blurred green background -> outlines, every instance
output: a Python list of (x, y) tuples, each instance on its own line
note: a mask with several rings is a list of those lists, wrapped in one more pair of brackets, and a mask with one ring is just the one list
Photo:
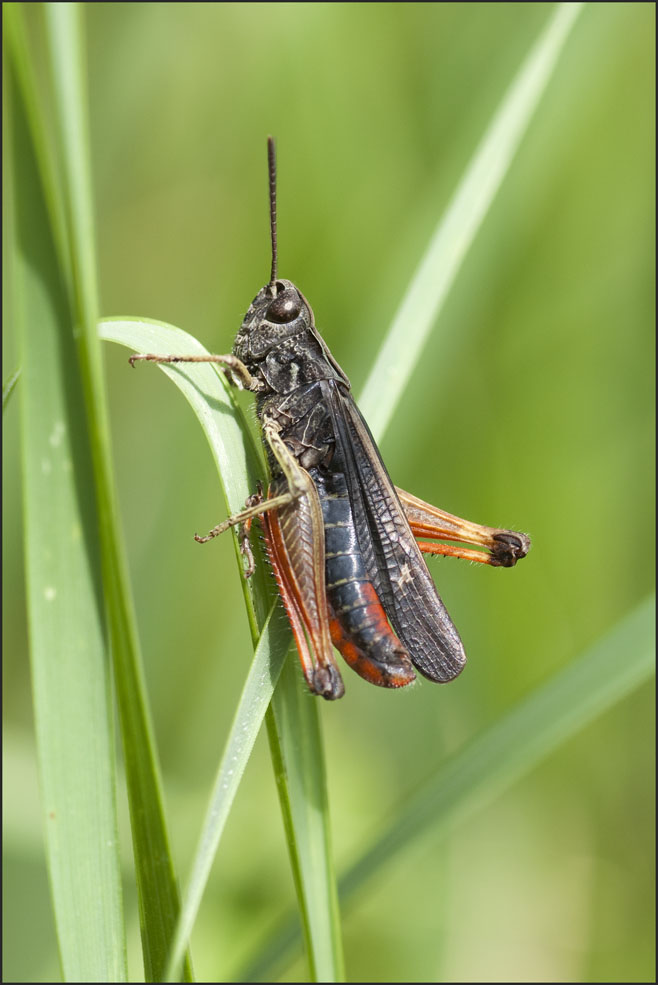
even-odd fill
[[(431, 569), (471, 659), (459, 681), (444, 689), (424, 682), (402, 694), (372, 688), (346, 669), (346, 698), (322, 708), (335, 855), (344, 864), (438, 763), (598, 638), (650, 591), (653, 581), (654, 6), (642, 3), (586, 4), (511, 170), (470, 252), (381, 450), (396, 483), (462, 517), (530, 532), (533, 552), (518, 569), (500, 572), (442, 558)], [(310, 300), (321, 332), (358, 392), (429, 237), (500, 100), (554, 7), (543, 3), (100, 4), (86, 5), (93, 159), (103, 315), (143, 315), (179, 325), (215, 352), (228, 352), (244, 311), (269, 274), (265, 136), (278, 139), (280, 274), (295, 281)], [(344, 919), (348, 976), (352, 981), (653, 981), (653, 702), (647, 686), (610, 711), (505, 795), (445, 837), (421, 839), (370, 885)], [(252, 651), (230, 539), (199, 547), (191, 538), (225, 517), (205, 439), (185, 403), (160, 372), (130, 372), (124, 350), (107, 345), (106, 357), (120, 498), (177, 870), (184, 880), (216, 766)], [(59, 974), (41, 836), (28, 669), (22, 558), (18, 401), (12, 400), (4, 421), (5, 981), (56, 981)], [(191, 944), (198, 980), (226, 980), (295, 898), (267, 747), (261, 737), (240, 789)], [(123, 804), (124, 861), (134, 977), (140, 975), (138, 914), (131, 879), (127, 812)], [(5, 377), (16, 363), (11, 325), (4, 334)], [(305, 980), (301, 960), (282, 979)]]

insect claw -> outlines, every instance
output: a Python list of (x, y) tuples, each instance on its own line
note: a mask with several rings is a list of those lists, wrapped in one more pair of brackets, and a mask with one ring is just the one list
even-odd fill
[(197, 543), (206, 543), (213, 539), (221, 533), (226, 529), (226, 524), (221, 524), (211, 530), (207, 535), (201, 536), (196, 533), (194, 534), (194, 538)]

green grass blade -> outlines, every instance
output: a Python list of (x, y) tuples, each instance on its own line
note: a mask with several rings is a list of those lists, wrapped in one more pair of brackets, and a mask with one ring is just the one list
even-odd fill
[[(324, 981), (342, 979), (339, 925), (332, 862), (330, 854), (323, 751), (320, 739), (317, 704), (309, 696), (294, 662), (289, 660), (283, 689), (279, 687), (266, 718), (270, 747), (311, 969)], [(267, 474), (261, 451), (254, 446), (246, 423), (230, 388), (212, 364), (162, 364), (158, 367), (179, 387), (191, 405), (207, 437), (230, 513), (238, 512), (258, 481)], [(100, 336), (143, 353), (202, 354), (206, 351), (198, 341), (175, 327), (147, 319), (116, 319), (103, 320), (99, 327)], [(272, 580), (263, 577), (266, 569), (262, 557), (253, 578), (242, 584), (254, 641), (258, 639), (258, 626), (275, 596)], [(208, 860), (197, 856), (192, 871), (207, 874)], [(194, 898), (198, 901), (202, 879), (195, 876)], [(147, 368), (139, 365), (133, 371), (135, 380)], [(236, 557), (242, 570), (237, 541), (234, 535)], [(278, 657), (274, 652), (269, 656), (273, 667)], [(185, 917), (185, 934), (189, 929), (189, 917)]]
[(221, 759), (203, 826), (173, 943), (165, 978), (169, 982), (177, 981), (179, 967), (196, 918), (212, 865), (233, 801), (279, 677), (288, 648), (290, 635), (281, 616), (273, 607), (262, 632)]
[(45, 77), (41, 76), (37, 70), (39, 57), (29, 39), (26, 27), (26, 12), (19, 3), (8, 3), (3, 6), (3, 25), (24, 107), (41, 181), (55, 253), (58, 261), (61, 275), (68, 291), (72, 289), (69, 237), (65, 215), (65, 208), (58, 168), (58, 157), (53, 142), (53, 135), (48, 123), (52, 115), (50, 91), (46, 89)]
[(579, 3), (560, 3), (511, 85), (464, 174), (396, 313), (361, 394), (359, 404), (375, 437), (381, 439), (464, 259), (505, 176), (555, 67), (560, 53), (583, 4)]
[(131, 818), (146, 980), (160, 980), (179, 908), (178, 893), (165, 825), (157, 759), (146, 704), (139, 653), (136, 623), (133, 612), (126, 563), (119, 533), (110, 447), (109, 427), (100, 346), (97, 336), (98, 298), (86, 99), (85, 55), (79, 4), (46, 4), (45, 11), (46, 42), (52, 69), (55, 136), (61, 167), (64, 207), (70, 253), (71, 291), (79, 363), (92, 456), (94, 488), (98, 509), (103, 584), (120, 717)]
[(437, 770), (435, 774), (341, 878), (341, 893), (350, 896), (382, 865), (382, 859), (390, 860), (412, 839), (429, 830), (435, 833), (489, 802), (603, 713), (651, 677), (654, 670), (655, 638), (655, 600), (652, 596), (618, 623), (603, 637), (552, 679), (537, 689), (498, 722)]
[(66, 981), (123, 981), (127, 978), (116, 818), (113, 721), (110, 678), (95, 503), (84, 491), (93, 489), (93, 467), (67, 287), (62, 278), (24, 102), (15, 86), (11, 103), (16, 235), (14, 274), (14, 321), (20, 337), (22, 376), (20, 391), (27, 598), (35, 725), (49, 874), (63, 974)]
[(73, 3), (45, 3), (46, 38), (51, 62), (55, 116), (55, 129), (62, 168), (63, 195), (66, 225), (68, 230), (75, 315), (79, 318), (80, 344), (89, 349), (85, 360), (100, 362), (100, 352), (95, 329), (99, 304), (96, 271), (96, 261), (86, 102), (85, 56), (80, 5)]
[(3, 385), (2, 398), (2, 408), (3, 414), (14, 391), (20, 376), (20, 369), (17, 369), (5, 382)]
[[(538, 688), (500, 720), (437, 769), (415, 796), (407, 802), (378, 836), (370, 840), (363, 853), (339, 879), (340, 901), (345, 904), (402, 851), (426, 833), (437, 836), (502, 793), (577, 733), (651, 677), (654, 670), (655, 638), (655, 600), (652, 596), (618, 623), (600, 640), (551, 680)], [(268, 938), (257, 958), (235, 978), (241, 981), (271, 981), (282, 963), (292, 957), (301, 940), (295, 918), (289, 916)]]
[[(293, 653), (282, 673), (280, 685), (274, 696), (273, 705), (276, 728), (282, 747), (287, 750), (286, 772), (290, 801), (290, 829), (287, 833), (289, 843), (296, 847), (291, 857), (298, 898), (307, 901), (302, 913), (302, 925), (310, 966), (310, 980), (320, 982), (344, 981), (345, 977), (337, 895), (329, 835), (327, 791), (318, 702), (312, 699), (302, 681)], [(294, 864), (297, 857), (302, 864)]]

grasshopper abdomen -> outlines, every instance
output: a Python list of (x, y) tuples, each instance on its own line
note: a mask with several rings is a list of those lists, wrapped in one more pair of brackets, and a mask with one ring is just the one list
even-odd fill
[(408, 653), (390, 626), (386, 614), (369, 576), (361, 548), (345, 478), (343, 473), (314, 469), (311, 474), (319, 496), (324, 521), (326, 589), (331, 614), (330, 625), (332, 641), (348, 664), (371, 683), (390, 688), (402, 687), (412, 682), (416, 677)]

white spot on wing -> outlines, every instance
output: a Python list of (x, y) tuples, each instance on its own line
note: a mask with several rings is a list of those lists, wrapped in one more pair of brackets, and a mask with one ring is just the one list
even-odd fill
[(413, 582), (413, 575), (409, 566), (406, 562), (401, 568), (400, 573), (397, 579), (397, 584), (399, 588), (402, 588), (405, 584), (409, 584)]

